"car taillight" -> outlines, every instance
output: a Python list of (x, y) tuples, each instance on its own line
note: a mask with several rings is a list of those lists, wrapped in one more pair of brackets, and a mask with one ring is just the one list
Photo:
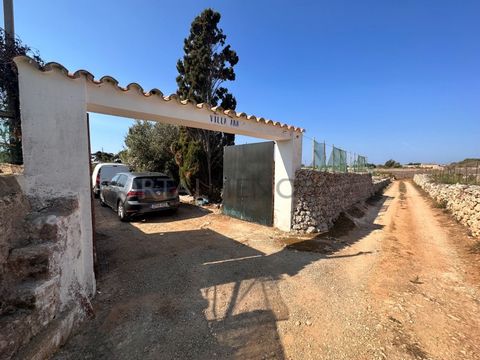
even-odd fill
[(128, 198), (135, 198), (144, 196), (144, 191), (134, 190), (132, 190), (128, 192), (127, 195)]
[(97, 185), (101, 184), (100, 183), (100, 173), (97, 173), (96, 182)]
[(169, 192), (172, 194), (178, 194), (178, 188), (176, 187), (171, 187), (170, 189), (169, 187)]

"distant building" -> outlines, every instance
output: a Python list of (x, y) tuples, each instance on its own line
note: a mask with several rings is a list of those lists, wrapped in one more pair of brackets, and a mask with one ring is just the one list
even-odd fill
[(429, 163), (421, 163), (419, 166), (419, 168), (428, 169), (440, 170), (444, 169), (444, 166), (439, 164)]

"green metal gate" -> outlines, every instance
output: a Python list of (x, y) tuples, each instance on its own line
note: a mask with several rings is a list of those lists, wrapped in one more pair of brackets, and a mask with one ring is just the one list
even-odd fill
[(229, 216), (270, 226), (273, 226), (273, 195), (274, 173), (274, 142), (264, 142), (259, 143), (229, 146), (224, 148), (224, 165), (223, 170), (224, 174), (223, 195), (223, 212)]

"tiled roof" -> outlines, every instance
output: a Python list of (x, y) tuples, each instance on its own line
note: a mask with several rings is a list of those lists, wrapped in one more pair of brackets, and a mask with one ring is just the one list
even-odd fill
[(118, 89), (122, 91), (128, 91), (135, 88), (146, 97), (157, 96), (164, 101), (169, 101), (173, 100), (182, 105), (192, 104), (200, 109), (205, 108), (215, 113), (222, 113), (230, 117), (242, 118), (251, 121), (268, 124), (278, 127), (286, 128), (293, 131), (304, 132), (304, 129), (253, 115), (249, 115), (243, 112), (239, 112), (232, 110), (226, 110), (218, 106), (212, 106), (206, 103), (197, 103), (191, 100), (181, 100), (178, 95), (174, 94), (165, 96), (160, 90), (155, 88), (147, 92), (137, 83), (131, 83), (124, 87), (120, 86), (117, 80), (110, 76), (102, 76), (99, 80), (95, 79), (93, 74), (85, 70), (78, 70), (73, 73), (69, 72), (63, 65), (55, 62), (50, 62), (42, 66), (33, 59), (27, 56), (19, 56), (15, 59), (27, 62), (34, 65), (38, 69), (42, 71), (60, 70), (63, 74), (73, 79), (84, 77), (89, 81), (95, 84), (109, 83), (113, 85)]

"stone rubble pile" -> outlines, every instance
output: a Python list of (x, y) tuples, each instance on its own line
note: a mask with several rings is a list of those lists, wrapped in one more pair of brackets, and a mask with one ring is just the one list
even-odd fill
[(322, 172), (306, 169), (297, 170), (294, 186), (295, 204), (292, 229), (299, 232), (305, 232), (310, 233), (327, 231), (342, 212), (359, 203), (362, 203), (374, 194), (384, 188), (390, 183), (390, 179), (372, 179), (371, 174), (335, 173)]
[(476, 185), (448, 184), (440, 184), (433, 181), (429, 175), (414, 175), (414, 182), (420, 186), (424, 190), (436, 201), (446, 207), (459, 222), (469, 228), (473, 236), (480, 236), (480, 186)]

